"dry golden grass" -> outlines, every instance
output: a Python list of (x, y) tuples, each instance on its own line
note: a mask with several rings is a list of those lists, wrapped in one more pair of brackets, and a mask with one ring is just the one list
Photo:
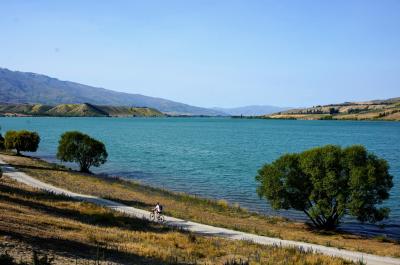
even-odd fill
[(142, 220), (129, 217), (92, 204), (74, 201), (67, 197), (54, 195), (36, 190), (5, 177), (0, 180), (0, 254), (6, 250), (18, 261), (27, 261), (30, 257), (31, 248), (55, 258), (55, 264), (92, 264), (98, 260), (103, 264), (224, 264), (227, 260), (237, 259), (248, 260), (252, 264), (320, 264), (335, 265), (354, 264), (345, 260), (305, 252), (298, 249), (287, 249), (269, 246), (262, 246), (242, 241), (233, 241), (216, 238), (198, 236), (182, 231), (178, 231)]
[[(263, 116), (263, 118), (286, 119), (315, 120), (330, 118), (340, 120), (377, 120), (396, 121), (400, 121), (400, 103), (398, 99), (388, 101), (379, 103), (367, 102), (360, 102), (352, 104), (341, 104), (335, 105), (317, 106), (301, 109), (294, 109), (270, 115)], [(338, 112), (331, 115), (330, 112), (333, 107)]]
[(318, 120), (322, 118), (323, 117), (330, 116), (327, 114), (275, 114), (273, 115), (267, 116), (267, 117), (275, 119), (292, 119), (309, 120)]
[(320, 120), (330, 116), (336, 120), (375, 120), (396, 121), (400, 121), (400, 107), (395, 107), (387, 109), (384, 108), (380, 109), (376, 109), (372, 108), (367, 111), (359, 113), (351, 113), (341, 112), (338, 114), (331, 115), (327, 114), (308, 114), (288, 113), (276, 114), (264, 116), (267, 118), (278, 119), (288, 119), (311, 120)]
[(390, 120), (400, 120), (400, 111), (389, 115), (383, 118)]
[(165, 214), (202, 223), (263, 235), (313, 243), (369, 253), (396, 257), (400, 257), (400, 244), (396, 242), (383, 242), (383, 240), (366, 238), (354, 235), (342, 233), (321, 233), (310, 229), (307, 225), (290, 221), (283, 218), (273, 218), (251, 213), (238, 207), (229, 206), (225, 203), (198, 198), (184, 194), (180, 194), (143, 186), (133, 182), (116, 179), (101, 178), (93, 175), (84, 175), (80, 173), (64, 170), (55, 165), (36, 159), (6, 155), (0, 155), (2, 159), (26, 172), (30, 175), (43, 181), (76, 192), (90, 194), (119, 201), (135, 207), (147, 209), (159, 201), (165, 206)]

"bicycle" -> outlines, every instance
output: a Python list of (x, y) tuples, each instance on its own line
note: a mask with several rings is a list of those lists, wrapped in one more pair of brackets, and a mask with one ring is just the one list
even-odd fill
[(162, 214), (158, 213), (155, 213), (153, 210), (150, 214), (150, 220), (154, 222), (164, 223), (165, 222), (165, 218)]

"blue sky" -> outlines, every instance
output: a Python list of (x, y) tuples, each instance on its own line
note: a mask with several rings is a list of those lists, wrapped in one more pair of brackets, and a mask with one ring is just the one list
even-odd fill
[(400, 96), (400, 1), (395, 0), (325, 1), (252, 1), (218, 0), (144, 1), (35, 1), (1, 0), (0, 5), (0, 66), (15, 70), (41, 73), (63, 79), (116, 90), (166, 98), (199, 106), (238, 106), (256, 104), (264, 104), (293, 107)]

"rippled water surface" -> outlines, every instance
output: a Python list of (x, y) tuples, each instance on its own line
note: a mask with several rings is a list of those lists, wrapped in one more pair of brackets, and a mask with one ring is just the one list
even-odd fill
[(377, 226), (362, 226), (350, 219), (346, 220), (345, 229), (366, 233), (386, 233), (400, 238), (400, 123), (394, 122), (318, 121), (270, 120), (256, 120), (221, 118), (54, 118), (44, 118), (0, 118), (0, 123), (3, 132), (12, 129), (26, 129), (38, 131), (42, 140), (38, 154), (48, 159), (54, 159), (59, 137), (66, 130), (77, 130), (87, 133), (101, 140), (106, 144), (109, 155), (109, 162), (95, 171), (132, 178), (151, 185), (208, 197), (228, 200), (239, 204), (252, 210), (271, 214), (279, 214), (298, 219), (304, 218), (302, 214), (294, 211), (276, 212), (272, 211), (266, 202), (259, 199), (255, 192), (256, 184), (254, 177), (258, 170), (264, 163), (272, 161), (287, 152), (296, 152), (324, 144), (338, 144), (342, 145), (363, 144), (371, 151), (389, 161), (395, 185), (391, 192), (391, 198), (384, 204), (391, 208), (391, 216), (383, 230)]

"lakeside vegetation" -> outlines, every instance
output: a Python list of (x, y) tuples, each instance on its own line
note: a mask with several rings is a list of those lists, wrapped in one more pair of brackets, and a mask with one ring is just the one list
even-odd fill
[(20, 157), (10, 154), (2, 153), (0, 158), (35, 178), (50, 184), (76, 192), (93, 195), (117, 201), (135, 207), (148, 210), (158, 201), (164, 205), (165, 214), (176, 217), (207, 224), (268, 236), (291, 240), (295, 240), (363, 252), (396, 257), (400, 257), (400, 246), (398, 242), (385, 237), (373, 238), (368, 238), (341, 232), (332, 232), (314, 230), (304, 223), (295, 222), (279, 217), (269, 217), (249, 212), (238, 205), (230, 205), (225, 201), (216, 201), (145, 186), (134, 182), (116, 178), (96, 176), (69, 170), (59, 165), (46, 162), (39, 159), (27, 157)]
[[(47, 264), (188, 264), (219, 264), (223, 265), (234, 264), (273, 264), (316, 265), (320, 264), (333, 265), (355, 264), (341, 259), (307, 252), (301, 249), (291, 248), (283, 248), (276, 246), (263, 246), (244, 241), (235, 241), (212, 237), (201, 236), (124, 215), (93, 204), (76, 201), (64, 196), (56, 195), (40, 191), (3, 176), (0, 181), (0, 253), (2, 261), (8, 260), (9, 264)], [(32, 263), (33, 252), (40, 259), (43, 263)]]
[(4, 138), (4, 149), (11, 150), (16, 150), (17, 155), (21, 155), (21, 151), (32, 152), (36, 152), (38, 148), (40, 141), (40, 137), (38, 133), (25, 130), (20, 130), (22, 131), (7, 131)]
[(304, 212), (307, 217), (311, 220), (314, 227), (327, 230), (335, 230), (345, 215), (356, 217), (357, 221), (375, 223), (389, 217), (390, 208), (378, 206), (388, 199), (390, 190), (393, 186), (393, 177), (389, 173), (389, 166), (387, 161), (369, 152), (361, 145), (355, 145), (344, 148), (334, 145), (328, 145), (310, 149), (303, 152), (283, 155), (271, 163), (263, 166), (258, 172), (256, 179), (259, 183), (257, 190), (260, 197), (266, 198), (274, 209), (293, 209)]
[(87, 103), (81, 104), (62, 104), (56, 105), (30, 104), (0, 104), (0, 116), (38, 116), (61, 117), (162, 117), (166, 115), (153, 108), (141, 107), (111, 106), (101, 105), (95, 105)]
[(98, 167), (106, 162), (108, 155), (105, 145), (101, 142), (87, 135), (77, 131), (72, 131), (63, 133), (60, 139), (57, 153), (57, 157), (60, 161), (67, 162), (78, 162), (81, 172), (90, 173), (90, 168), (93, 166)]
[(376, 100), (364, 102), (348, 102), (340, 104), (321, 105), (315, 106), (309, 108), (293, 109), (268, 115), (260, 116), (256, 118), (271, 119), (284, 119), (307, 120), (377, 120), (396, 121), (400, 121), (400, 98), (391, 98), (393, 99), (381, 100)]

